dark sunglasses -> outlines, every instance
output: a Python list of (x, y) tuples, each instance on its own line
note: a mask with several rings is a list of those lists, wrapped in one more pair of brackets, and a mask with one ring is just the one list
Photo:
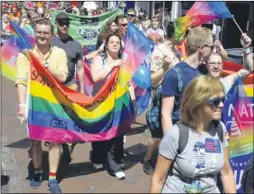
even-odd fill
[(221, 97), (208, 99), (207, 103), (212, 106), (220, 106), (218, 105), (222, 102), (223, 104), (225, 100), (225, 96)]
[(63, 21), (59, 20), (58, 23), (61, 27), (62, 26), (66, 25), (67, 27), (71, 24), (70, 23), (69, 21)]

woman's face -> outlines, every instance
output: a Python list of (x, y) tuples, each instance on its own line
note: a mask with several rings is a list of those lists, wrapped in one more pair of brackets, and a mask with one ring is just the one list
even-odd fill
[(220, 77), (221, 73), (223, 69), (223, 62), (221, 56), (220, 56), (216, 54), (211, 54), (209, 58), (207, 63), (207, 67), (209, 75), (210, 75), (214, 77)]
[(222, 112), (223, 105), (225, 98), (225, 96), (223, 92), (222, 92), (220, 93), (219, 93), (210, 97), (206, 102), (206, 103), (203, 109), (203, 114), (205, 119), (214, 120), (220, 120)]
[(108, 51), (114, 53), (119, 53), (120, 49), (120, 46), (121, 42), (119, 38), (120, 37), (115, 36), (111, 36), (109, 39), (108, 44)]
[(118, 27), (117, 26), (115, 22), (112, 22), (110, 25), (110, 31), (114, 33), (116, 32)]

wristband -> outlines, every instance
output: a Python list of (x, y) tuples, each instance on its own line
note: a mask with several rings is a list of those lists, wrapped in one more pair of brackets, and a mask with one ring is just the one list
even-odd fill
[(245, 57), (250, 54), (251, 54), (249, 51), (248, 53), (244, 53), (244, 57)]
[(243, 52), (246, 54), (251, 52), (250, 49), (251, 48), (243, 48)]
[(19, 104), (19, 107), (26, 107), (26, 104)]

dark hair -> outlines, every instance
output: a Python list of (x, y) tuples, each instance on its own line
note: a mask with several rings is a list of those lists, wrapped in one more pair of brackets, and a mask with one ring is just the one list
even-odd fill
[(170, 22), (167, 27), (166, 32), (166, 38), (169, 39), (173, 37), (174, 35), (174, 23), (172, 22)]
[(69, 7), (64, 11), (67, 13), (72, 13), (72, 9), (73, 8)]
[(108, 44), (109, 40), (112, 36), (117, 36), (119, 38), (120, 42), (120, 49), (118, 55), (119, 58), (122, 58), (123, 49), (122, 40), (120, 35), (115, 33), (111, 33), (113, 34), (108, 34), (108, 35), (105, 41), (104, 47), (103, 51), (104, 49), (103, 53), (104, 55), (104, 59), (108, 58), (107, 57), (107, 56), (106, 52), (108, 48)]
[(125, 15), (118, 15), (115, 19), (115, 23), (118, 24), (119, 24), (119, 20), (125, 19), (124, 18), (128, 20), (127, 16)]
[(47, 25), (51, 27), (51, 31), (52, 35), (54, 32), (54, 28), (51, 22), (48, 18), (45, 18), (41, 19), (37, 21), (36, 20), (35, 28), (36, 30), (36, 26), (39, 25)]

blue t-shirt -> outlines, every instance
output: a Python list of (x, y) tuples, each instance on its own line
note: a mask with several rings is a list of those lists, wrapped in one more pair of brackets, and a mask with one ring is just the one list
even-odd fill
[(178, 94), (178, 78), (177, 74), (174, 69), (173, 71), (172, 69), (167, 72), (164, 78), (162, 85), (162, 94), (168, 96), (175, 96), (175, 103), (172, 114), (172, 119), (173, 123), (179, 120), (180, 120), (180, 105), (182, 97), (183, 91), (191, 81), (194, 78), (199, 75), (200, 75), (200, 71), (197, 69), (195, 69), (190, 66), (185, 62), (184, 61), (175, 65), (181, 68), (183, 77), (183, 88), (181, 94)]

